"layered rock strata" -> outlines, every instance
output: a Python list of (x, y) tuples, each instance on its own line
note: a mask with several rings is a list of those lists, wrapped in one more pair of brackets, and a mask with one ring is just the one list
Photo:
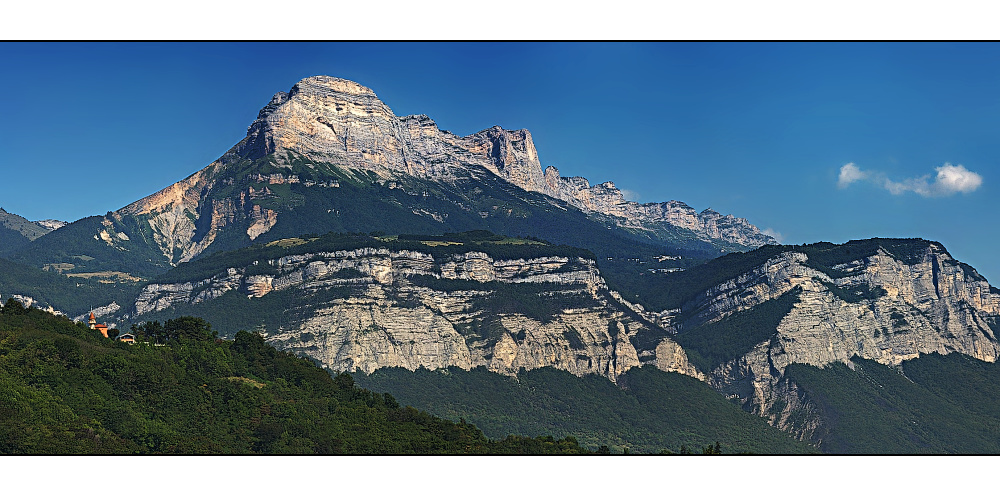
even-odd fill
[[(432, 369), (456, 366), (466, 369), (482, 366), (499, 373), (513, 375), (520, 370), (552, 366), (578, 375), (599, 373), (613, 381), (631, 367), (647, 365), (704, 378), (688, 361), (685, 352), (661, 329), (635, 316), (611, 297), (593, 261), (579, 258), (549, 257), (500, 261), (478, 251), (436, 259), (430, 254), (413, 251), (390, 251), (385, 248), (365, 248), (355, 250), (288, 256), (245, 267), (230, 267), (205, 280), (147, 285), (136, 300), (134, 318), (182, 304), (199, 305), (234, 290), (253, 300), (277, 292), (294, 292), (299, 317), (291, 318), (277, 328), (265, 329), (268, 341), (280, 348), (310, 356), (331, 369), (370, 372), (383, 367), (425, 368)], [(482, 302), (504, 295), (504, 287), (546, 282), (545, 290), (532, 297), (564, 302), (554, 312), (544, 315), (522, 313), (516, 309), (495, 310)], [(329, 299), (309, 297), (320, 290), (349, 287), (349, 294)], [(447, 289), (433, 281), (476, 281), (472, 289)], [(643, 347), (637, 337), (640, 333), (656, 336), (653, 346)]]
[(782, 405), (796, 404), (797, 400), (787, 394), (794, 386), (780, 385), (785, 368), (793, 362), (822, 367), (833, 362), (849, 363), (854, 355), (891, 366), (930, 353), (961, 353), (989, 362), (995, 361), (1000, 353), (996, 332), (1000, 326), (1000, 295), (980, 276), (950, 257), (940, 244), (930, 242), (914, 260), (903, 262), (881, 248), (873, 255), (835, 266), (830, 270), (836, 277), (808, 265), (808, 255), (793, 251), (782, 253), (753, 270), (702, 293), (685, 307), (700, 309), (681, 324), (668, 316), (662, 324), (680, 333), (703, 324), (717, 322), (737, 312), (745, 311), (794, 290), (800, 291), (797, 302), (781, 320), (772, 336), (754, 346), (751, 351), (708, 372), (709, 382), (720, 391), (746, 401), (756, 413), (770, 417), (778, 427), (788, 422), (790, 411), (774, 410), (777, 400)]

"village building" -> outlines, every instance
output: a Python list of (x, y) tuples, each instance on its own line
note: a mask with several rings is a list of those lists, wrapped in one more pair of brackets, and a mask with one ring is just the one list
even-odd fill
[(89, 325), (90, 329), (99, 330), (106, 339), (108, 336), (108, 326), (105, 324), (97, 324), (95, 316), (92, 311), (89, 316)]
[[(92, 310), (89, 315), (89, 327), (90, 329), (99, 331), (105, 338), (117, 339), (119, 341), (131, 344), (136, 343), (135, 335), (131, 333), (118, 334), (116, 329), (109, 329), (108, 325), (104, 324), (98, 324)], [(108, 330), (112, 331), (110, 335)]]

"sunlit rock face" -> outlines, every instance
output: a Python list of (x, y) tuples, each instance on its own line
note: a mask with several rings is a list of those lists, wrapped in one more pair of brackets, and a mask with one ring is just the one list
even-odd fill
[(422, 178), (441, 179), (450, 177), (458, 169), (480, 166), (529, 191), (543, 191), (544, 183), (536, 150), (528, 130), (510, 131), (494, 127), (466, 137), (460, 137), (438, 129), (435, 123), (425, 115), (399, 117), (368, 88), (354, 82), (327, 76), (315, 76), (300, 81), (287, 93), (277, 93), (250, 127), (247, 138), (236, 149), (237, 154), (253, 158), (284, 151), (290, 151), (315, 160), (354, 169), (373, 171), (383, 177), (405, 174)]
[[(854, 356), (893, 366), (929, 353), (960, 353), (993, 363), (1000, 355), (1000, 344), (995, 333), (1000, 326), (1000, 294), (974, 270), (955, 261), (939, 243), (930, 242), (908, 260), (901, 260), (880, 248), (875, 254), (834, 266), (835, 277), (809, 266), (807, 254), (791, 251), (782, 253), (756, 268), (700, 294), (689, 305), (700, 310), (672, 328), (678, 331), (719, 320), (798, 290), (800, 294), (789, 312), (782, 317), (774, 333), (747, 353), (707, 372), (709, 383), (724, 393), (742, 399), (755, 411), (770, 418), (777, 427), (786, 426), (795, 412), (788, 405), (802, 403), (795, 385), (782, 380), (785, 368), (791, 363), (803, 363), (821, 367), (836, 362), (849, 363)], [(669, 316), (660, 323), (669, 328), (672, 322)], [(813, 407), (802, 404), (803, 412)]]
[[(593, 260), (562, 257), (543, 257), (530, 259), (496, 259), (476, 251), (436, 259), (428, 253), (380, 248), (364, 248), (355, 250), (287, 256), (272, 260), (258, 260), (248, 267), (227, 267), (208, 279), (145, 286), (138, 297), (131, 317), (137, 319), (179, 305), (199, 305), (232, 292), (250, 300), (276, 294), (296, 310), (277, 328), (260, 329), (274, 346), (311, 357), (332, 370), (371, 372), (379, 368), (394, 367), (435, 369), (456, 366), (466, 369), (481, 366), (501, 374), (516, 375), (519, 371), (551, 366), (577, 375), (598, 374), (614, 381), (628, 369), (644, 365), (704, 378), (689, 362), (683, 349), (662, 329), (628, 311), (611, 296)], [(516, 307), (496, 309), (482, 303), (505, 293), (503, 287), (544, 282), (549, 289), (536, 297), (562, 302), (542, 314), (519, 311)], [(450, 281), (501, 284), (477, 289), (447, 290), (422, 281)], [(333, 297), (320, 296), (329, 290), (342, 291)], [(259, 273), (261, 265), (269, 268), (267, 275)]]

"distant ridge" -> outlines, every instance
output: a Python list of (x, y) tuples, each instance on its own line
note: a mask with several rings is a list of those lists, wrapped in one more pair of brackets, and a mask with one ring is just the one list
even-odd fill
[(48, 220), (32, 222), (21, 216), (8, 212), (0, 207), (0, 255), (12, 252), (24, 246), (28, 243), (66, 224), (64, 221)]

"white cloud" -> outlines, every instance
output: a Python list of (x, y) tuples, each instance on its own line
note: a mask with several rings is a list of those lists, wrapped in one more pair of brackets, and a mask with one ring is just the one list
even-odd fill
[(967, 193), (974, 191), (982, 184), (982, 177), (977, 173), (967, 170), (964, 166), (960, 165), (954, 166), (947, 163), (944, 166), (936, 168), (937, 174), (935, 185), (943, 194), (951, 194), (956, 192)]
[(928, 183), (929, 174), (918, 178), (910, 178), (906, 179), (901, 182), (895, 182), (885, 177), (881, 177), (882, 186), (894, 195), (899, 195), (911, 191), (926, 197), (931, 195), (932, 188)]
[(838, 182), (838, 188), (844, 188), (856, 181), (866, 179), (868, 178), (870, 174), (862, 171), (853, 163), (848, 163), (841, 167)]
[(937, 197), (948, 196), (958, 193), (969, 193), (979, 188), (984, 180), (979, 174), (968, 170), (962, 165), (954, 165), (947, 163), (940, 167), (934, 168), (938, 175), (930, 182), (931, 175), (903, 179), (902, 181), (894, 181), (882, 173), (870, 171), (863, 171), (851, 162), (841, 167), (838, 182), (838, 188), (844, 188), (857, 181), (867, 180), (887, 190), (894, 195), (899, 195), (908, 192), (913, 192), (924, 197)]

